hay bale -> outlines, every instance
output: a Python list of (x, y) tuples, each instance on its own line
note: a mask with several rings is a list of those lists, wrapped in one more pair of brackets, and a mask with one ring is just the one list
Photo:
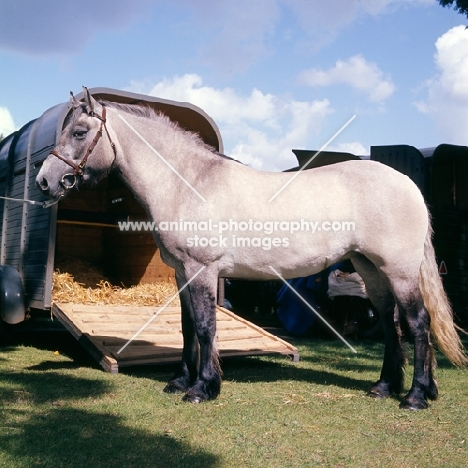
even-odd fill
[[(113, 285), (104, 275), (100, 269), (81, 259), (70, 259), (66, 260), (60, 259), (57, 263), (57, 267), (53, 274), (53, 283), (52, 298), (53, 302), (95, 304), (133, 305), (146, 306), (156, 306), (165, 304), (177, 291), (176, 285), (171, 281), (148, 284), (141, 284), (129, 287)], [(177, 298), (172, 301), (171, 305), (180, 305)]]

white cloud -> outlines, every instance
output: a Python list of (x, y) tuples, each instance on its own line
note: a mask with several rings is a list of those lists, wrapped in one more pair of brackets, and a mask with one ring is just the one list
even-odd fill
[(218, 89), (204, 85), (201, 77), (194, 74), (187, 74), (162, 81), (153, 86), (149, 86), (138, 83), (132, 83), (128, 90), (180, 101), (190, 102), (200, 107), (211, 116), (219, 127), (224, 141), (226, 154), (258, 169), (269, 170), (281, 170), (294, 166), (296, 161), (291, 149), (320, 146), (314, 140), (319, 134), (326, 119), (333, 111), (328, 100), (316, 100), (309, 102), (286, 99), (270, 94), (265, 94), (256, 88), (247, 95), (243, 95), (230, 88)]
[(345, 84), (366, 95), (371, 102), (381, 102), (389, 98), (396, 88), (390, 78), (384, 76), (384, 74), (375, 63), (368, 62), (360, 55), (356, 55), (345, 61), (341, 60), (337, 60), (334, 67), (324, 70), (314, 68), (303, 72), (299, 77), (299, 81), (311, 87), (325, 87), (337, 84)]
[[(168, 98), (176, 100), (189, 102), (199, 106), (209, 113), (218, 120), (229, 123), (233, 123), (240, 120), (259, 121), (266, 121), (272, 113), (274, 106), (274, 97), (269, 94), (264, 95), (259, 91), (254, 89), (249, 96), (242, 96), (238, 94), (231, 88), (217, 89), (204, 85), (201, 76), (194, 74), (187, 74), (164, 80), (158, 83), (150, 89), (149, 94), (155, 96)], [(130, 87), (134, 90), (134, 84)]]
[(0, 107), (0, 135), (2, 135), (5, 137), (11, 133), (15, 131), (15, 126), (13, 118), (11, 114), (7, 108), (5, 107)]
[(424, 85), (427, 95), (425, 99), (414, 102), (415, 107), (421, 112), (430, 115), (434, 120), (441, 133), (441, 137), (448, 143), (468, 145), (468, 29), (464, 26), (458, 26), (449, 30), (436, 40), (436, 48), (435, 61), (438, 71), (437, 75), (427, 81)]
[(312, 141), (317, 138), (325, 120), (333, 111), (328, 100), (305, 102), (294, 101), (288, 102), (278, 100), (273, 112), (278, 115), (278, 120), (271, 116), (275, 122), (277, 130), (272, 129), (270, 125), (259, 122), (255, 125), (249, 124), (230, 129), (235, 132), (231, 141), (240, 141), (232, 149), (231, 156), (244, 162), (258, 169), (281, 170), (296, 166), (296, 160), (292, 153), (292, 149), (306, 148), (318, 145)]
[(462, 99), (465, 103), (468, 96), (468, 31), (465, 26), (458, 26), (450, 30), (442, 36), (436, 42), (436, 47), (437, 51), (436, 58), (437, 67), (441, 70), (440, 80), (440, 84), (443, 89), (448, 91), (454, 100)]

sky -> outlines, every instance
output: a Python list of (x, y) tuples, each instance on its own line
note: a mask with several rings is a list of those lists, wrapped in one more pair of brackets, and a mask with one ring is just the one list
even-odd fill
[(78, 94), (83, 87), (107, 87), (192, 103), (200, 107), (213, 118), (220, 130), (226, 154), (260, 170), (284, 170), (297, 165), (292, 149), (318, 150), (331, 140), (326, 149), (368, 156), (371, 146), (405, 144), (425, 149), (444, 143), (468, 146), (468, 18), (434, 0), (83, 0), (77, 2), (58, 0), (2, 0), (0, 4), (0, 133), (5, 136), (38, 117), (50, 107), (68, 100), (70, 91)]

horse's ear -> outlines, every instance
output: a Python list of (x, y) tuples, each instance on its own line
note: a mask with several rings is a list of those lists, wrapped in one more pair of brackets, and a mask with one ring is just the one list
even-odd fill
[(76, 99), (71, 90), (70, 92), (71, 99), (70, 97), (70, 99), (74, 109), (78, 108), (81, 104), (81, 102)]
[(97, 102), (92, 96), (89, 92), (88, 88), (87, 88), (83, 86), (84, 97), (84, 101), (86, 106), (85, 108), (88, 114), (90, 115), (94, 114), (95, 110), (95, 105)]

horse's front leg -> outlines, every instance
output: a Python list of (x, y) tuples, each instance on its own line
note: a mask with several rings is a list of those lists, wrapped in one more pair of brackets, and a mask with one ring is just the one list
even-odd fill
[(198, 375), (199, 348), (195, 325), (194, 315), (189, 290), (185, 286), (187, 282), (186, 277), (176, 271), (176, 279), (181, 305), (181, 320), (183, 339), (183, 346), (182, 359), (179, 370), (169, 381), (164, 390), (167, 393), (173, 393), (186, 392), (190, 386), (194, 383)]
[(221, 386), (221, 373), (218, 353), (216, 341), (216, 308), (217, 274), (208, 267), (192, 281), (187, 288), (189, 292), (193, 314), (195, 330), (199, 345), (199, 365), (197, 377), (188, 389), (183, 400), (193, 403), (199, 403), (203, 401), (214, 399), (219, 395)]
[[(215, 339), (216, 335), (216, 298), (217, 276), (207, 268), (190, 281), (191, 276), (177, 272), (176, 279), (180, 294), (182, 314), (183, 349), (180, 370), (174, 375), (163, 390), (169, 393), (186, 392), (183, 400), (196, 403), (215, 398), (219, 395), (221, 383), (221, 375)], [(192, 277), (196, 274), (192, 272)]]

